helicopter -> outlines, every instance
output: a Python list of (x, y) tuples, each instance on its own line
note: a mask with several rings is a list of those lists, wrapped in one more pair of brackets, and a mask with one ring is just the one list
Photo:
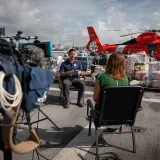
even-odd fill
[(139, 52), (144, 51), (151, 56), (158, 60), (160, 60), (160, 34), (157, 33), (160, 32), (160, 30), (153, 29), (151, 30), (145, 30), (140, 32), (132, 33), (120, 36), (121, 37), (123, 37), (135, 34), (141, 33), (140, 35), (125, 42), (120, 44), (102, 44), (93, 27), (91, 26), (87, 27), (87, 28), (89, 36), (89, 41), (87, 45), (86, 46), (87, 50), (88, 50), (93, 53), (107, 53), (120, 52), (126, 54), (131, 54)]

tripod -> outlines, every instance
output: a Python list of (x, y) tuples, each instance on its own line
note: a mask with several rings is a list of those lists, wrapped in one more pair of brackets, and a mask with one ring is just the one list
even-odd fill
[[(33, 123), (37, 123), (37, 130), (39, 126), (39, 122), (46, 120), (48, 120), (58, 129), (56, 130), (62, 131), (49, 117), (41, 110), (41, 106), (44, 106), (48, 104), (41, 103), (37, 103), (35, 104), (39, 107), (37, 107), (38, 111), (38, 120), (30, 123), (30, 125), (35, 124)], [(45, 117), (46, 118), (40, 119), (39, 120), (40, 115), (41, 112)]]
[[(38, 103), (37, 103), (35, 104), (39, 107), (37, 107), (38, 111), (38, 120), (30, 123), (30, 125), (35, 124), (33, 123), (37, 123), (37, 128), (36, 132), (38, 135), (39, 123), (40, 122), (46, 120), (48, 120), (55, 126), (58, 131), (63, 132), (49, 117), (42, 111), (40, 107), (43, 105), (43, 106), (48, 104)], [(46, 160), (51, 160), (47, 158), (41, 154), (40, 154), (38, 150), (36, 150), (38, 149), (34, 150), (32, 156), (32, 160), (34, 159), (34, 152), (36, 152), (38, 159), (39, 160), (40, 160), (40, 157), (44, 158)], [(46, 117), (41, 119), (40, 119), (40, 113), (41, 113)]]

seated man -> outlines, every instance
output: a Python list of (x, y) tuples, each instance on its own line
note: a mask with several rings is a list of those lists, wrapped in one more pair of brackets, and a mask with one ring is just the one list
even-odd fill
[(82, 100), (85, 88), (85, 86), (84, 81), (80, 80), (80, 76), (82, 75), (82, 68), (80, 62), (75, 60), (76, 52), (74, 49), (70, 49), (68, 53), (69, 59), (62, 63), (60, 69), (60, 74), (62, 81), (62, 86), (63, 94), (65, 99), (65, 103), (64, 107), (67, 108), (69, 108), (70, 103), (69, 102), (69, 87), (72, 85), (76, 86), (79, 90), (78, 91), (78, 97), (77, 104), (79, 107), (83, 107), (83, 105)]

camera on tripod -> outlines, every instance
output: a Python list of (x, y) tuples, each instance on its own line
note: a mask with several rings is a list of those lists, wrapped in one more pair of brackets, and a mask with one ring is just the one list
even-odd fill
[[(0, 132), (1, 136), (0, 141), (0, 149), (4, 151), (4, 156), (7, 160), (11, 160), (11, 151), (14, 151), (16, 153), (26, 153), (31, 151), (35, 149), (39, 146), (40, 142), (38, 137), (35, 131), (32, 127), (30, 123), (30, 111), (38, 107), (36, 103), (38, 99), (43, 97), (48, 91), (50, 86), (53, 82), (53, 72), (49, 70), (38, 67), (42, 60), (44, 56), (44, 51), (40, 48), (34, 45), (29, 45), (20, 49), (16, 46), (18, 41), (18, 45), (20, 40), (29, 40), (33, 39), (36, 40), (39, 38), (36, 36), (31, 36), (23, 37), (20, 35), (24, 32), (18, 31), (16, 35), (11, 37), (7, 36), (1, 36), (0, 39), (0, 89), (0, 111), (1, 115), (0, 117), (1, 121), (0, 126)], [(24, 111), (26, 116), (27, 124), (29, 125), (30, 135), (28, 139), (18, 144), (15, 144), (13, 138), (13, 132), (15, 128), (15, 124), (19, 116), (20, 109)], [(28, 63), (32, 61), (36, 62), (37, 67), (31, 67)], [(10, 39), (9, 43), (6, 39)], [(6, 145), (8, 149), (6, 151)]]

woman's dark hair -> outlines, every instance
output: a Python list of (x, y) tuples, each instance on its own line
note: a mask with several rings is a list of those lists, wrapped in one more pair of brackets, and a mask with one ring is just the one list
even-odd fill
[(114, 52), (116, 53), (111, 54), (111, 56), (110, 56), (106, 66), (106, 73), (111, 76), (115, 79), (118, 80), (122, 80), (126, 74), (125, 71), (125, 67), (126, 63), (125, 62), (125, 58), (124, 54), (123, 54), (119, 52)]

